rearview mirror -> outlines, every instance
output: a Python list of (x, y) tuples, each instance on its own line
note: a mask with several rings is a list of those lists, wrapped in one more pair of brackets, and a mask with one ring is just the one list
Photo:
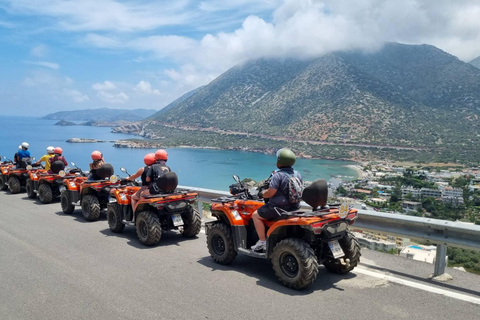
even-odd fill
[(234, 180), (239, 183), (240, 181), (240, 179), (238, 175), (234, 174), (233, 177)]
[(71, 162), (72, 167), (73, 166), (75, 166), (77, 165), (73, 162)]
[(123, 167), (121, 167), (120, 170), (125, 173), (128, 171)]

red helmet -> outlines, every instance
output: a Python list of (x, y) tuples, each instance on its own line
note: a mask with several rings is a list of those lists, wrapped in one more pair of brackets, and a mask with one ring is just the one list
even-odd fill
[(155, 160), (162, 160), (166, 161), (168, 160), (168, 156), (167, 152), (163, 149), (160, 149), (155, 152)]
[(63, 151), (61, 147), (57, 147), (55, 148), (54, 149), (54, 154), (57, 154), (62, 155)]
[(154, 164), (156, 160), (155, 159), (155, 154), (153, 153), (147, 153), (149, 154), (145, 155), (144, 160), (145, 165), (149, 166), (150, 165)]
[(102, 153), (99, 151), (96, 151), (92, 152), (91, 156), (92, 160), (101, 160), (102, 158)]

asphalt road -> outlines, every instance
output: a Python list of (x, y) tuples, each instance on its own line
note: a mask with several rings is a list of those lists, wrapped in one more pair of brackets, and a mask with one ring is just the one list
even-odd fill
[(306, 290), (296, 291), (282, 286), (276, 278), (269, 261), (240, 256), (229, 266), (217, 265), (209, 256), (203, 232), (196, 239), (186, 239), (176, 232), (165, 233), (159, 245), (152, 247), (144, 247), (138, 241), (133, 227), (126, 227), (122, 234), (115, 234), (110, 231), (104, 215), (98, 222), (84, 222), (79, 208), (71, 215), (63, 215), (58, 202), (45, 205), (27, 198), (26, 193), (15, 195), (0, 191), (0, 319), (227, 319), (477, 319), (480, 311), (480, 277), (449, 269), (455, 280), (444, 283), (431, 282), (427, 276), (434, 271), (431, 265), (363, 249), (361, 264), (352, 273), (342, 276), (329, 273), (322, 267), (316, 282)]

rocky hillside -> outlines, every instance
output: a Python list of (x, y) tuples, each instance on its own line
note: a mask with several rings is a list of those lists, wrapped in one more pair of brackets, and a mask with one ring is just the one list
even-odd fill
[(469, 63), (479, 69), (480, 69), (480, 56), (471, 61)]
[(111, 122), (122, 121), (134, 122), (135, 121), (140, 121), (156, 113), (159, 110), (147, 109), (133, 109), (135, 110), (120, 109), (101, 108), (97, 109), (76, 110), (68, 111), (62, 111), (49, 114), (43, 117), (43, 119), (52, 120), (79, 121)]
[(137, 133), (154, 138), (162, 138), (166, 126), (189, 131), (215, 132), (221, 135), (230, 134), (256, 135), (262, 138), (310, 143), (332, 143), (379, 147), (391, 146), (435, 150), (476, 150), (480, 139), (480, 70), (432, 46), (426, 45), (405, 45), (390, 43), (378, 52), (367, 54), (356, 52), (340, 52), (309, 60), (269, 60), (263, 59), (249, 62), (232, 68), (212, 82), (181, 101), (177, 101), (138, 126)]

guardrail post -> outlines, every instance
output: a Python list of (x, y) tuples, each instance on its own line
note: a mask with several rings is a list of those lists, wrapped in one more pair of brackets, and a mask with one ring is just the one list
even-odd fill
[(447, 245), (445, 244), (437, 244), (436, 255), (435, 265), (434, 270), (434, 277), (441, 275), (445, 273), (446, 263), (446, 259)]
[(198, 207), (197, 208), (199, 212), (201, 219), (203, 219), (203, 202), (200, 200), (198, 200), (197, 203)]

